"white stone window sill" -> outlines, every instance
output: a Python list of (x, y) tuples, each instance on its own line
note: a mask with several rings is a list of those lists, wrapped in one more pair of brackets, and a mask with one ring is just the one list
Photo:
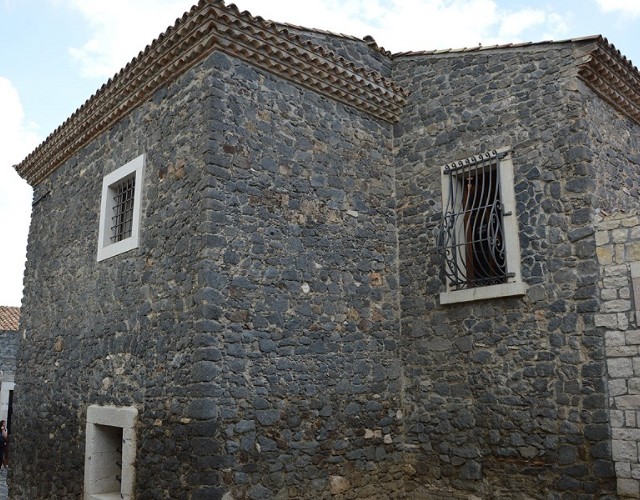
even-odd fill
[(516, 296), (521, 296), (526, 294), (526, 285), (522, 282), (514, 282), (454, 291), (448, 291), (440, 294), (440, 304), (442, 305), (498, 298)]

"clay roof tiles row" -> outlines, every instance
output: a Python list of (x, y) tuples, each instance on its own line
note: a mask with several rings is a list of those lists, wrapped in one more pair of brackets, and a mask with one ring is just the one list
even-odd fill
[[(223, 0), (202, 0), (180, 18), (103, 86), (16, 168), (19, 174), (33, 185), (39, 183), (80, 148), (151, 96), (156, 90), (181, 74), (213, 51), (219, 50), (391, 123), (398, 120), (408, 93), (393, 81), (376, 72), (358, 66), (342, 57), (295, 34), (291, 30), (302, 30), (355, 39), (347, 36), (268, 21), (240, 10), (233, 4), (226, 6)], [(373, 38), (365, 37), (363, 41), (371, 48), (390, 58), (414, 57), (539, 46), (570, 42), (594, 43), (595, 47), (578, 67), (578, 77), (621, 112), (640, 123), (640, 74), (635, 66), (600, 35), (553, 42), (520, 43), (392, 54), (378, 46)]]
[(198, 4), (180, 18), (104, 85), (17, 167), (17, 172), (32, 185), (39, 183), (77, 150), (112, 125), (124, 115), (150, 97), (156, 90), (181, 74), (213, 51), (219, 50), (389, 122), (397, 121), (406, 99), (406, 92), (394, 82), (378, 73), (358, 66), (326, 49), (303, 39), (277, 24), (238, 10), (234, 4), (226, 6), (223, 0), (201, 0)]
[(589, 53), (582, 64), (578, 68), (578, 76), (597, 93), (619, 111), (640, 124), (640, 73), (637, 67), (604, 38), (600, 38), (595, 49)]
[(0, 331), (18, 331), (19, 327), (20, 313), (20, 307), (0, 306)]

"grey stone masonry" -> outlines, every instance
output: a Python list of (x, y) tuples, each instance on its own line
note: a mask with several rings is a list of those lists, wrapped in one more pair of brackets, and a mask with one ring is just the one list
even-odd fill
[[(31, 367), (20, 379), (16, 412), (17, 442), (67, 442), (48, 448), (46, 462), (65, 466), (42, 468), (38, 446), (15, 449), (13, 490), (19, 498), (76, 498), (81, 494), (86, 411), (89, 405), (134, 406), (139, 408), (135, 488), (143, 498), (210, 499), (231, 492), (234, 498), (314, 497), (348, 489), (350, 497), (403, 490), (402, 369), (396, 355), (399, 320), (391, 126), (220, 53), (213, 54), (82, 150), (36, 190), (33, 223), (35, 233), (52, 232), (47, 240), (32, 238), (28, 250), (27, 340), (20, 359)], [(147, 156), (140, 248), (100, 262), (95, 261), (101, 177), (144, 152)], [(74, 214), (74, 223), (57, 226)]]
[(606, 329), (605, 337), (612, 444), (612, 457), (615, 463), (617, 479), (617, 492), (620, 497), (640, 498), (640, 460), (639, 456), (640, 430), (640, 328), (638, 324), (640, 304), (640, 218), (636, 211), (601, 214), (596, 218), (596, 236), (598, 260), (601, 266), (600, 287), (602, 306), (595, 318), (596, 325)]
[[(461, 54), (411, 55), (396, 59), (393, 77), (411, 92), (403, 119), (395, 126), (401, 297), (401, 352), (404, 374), (406, 451), (417, 473), (410, 480), (483, 496), (509, 497), (515, 492), (540, 492), (541, 499), (615, 493), (615, 473), (611, 457), (611, 440), (605, 374), (604, 332), (594, 319), (600, 308), (599, 275), (593, 218), (597, 207), (614, 199), (609, 190), (620, 186), (638, 166), (633, 124), (606, 110), (586, 87), (571, 77), (575, 46), (551, 44), (530, 50), (503, 50)], [(525, 296), (447, 305), (437, 303), (444, 281), (437, 238), (442, 212), (440, 166), (475, 154), (510, 147), (515, 174), (516, 216), (519, 224), (520, 261), (527, 292)], [(637, 199), (623, 195), (616, 203), (637, 204)], [(624, 150), (630, 152), (631, 163), (622, 161)]]
[[(370, 41), (272, 24), (216, 0), (203, 0), (109, 83), (18, 167), (35, 186), (16, 385), (12, 465), (8, 479), (12, 499), (115, 497), (182, 500), (502, 498), (581, 499), (639, 495), (640, 329), (637, 324), (638, 186), (640, 126), (596, 95), (586, 76), (602, 71), (599, 93), (614, 92), (607, 71), (632, 72), (601, 38), (449, 52), (390, 55)], [(439, 230), (443, 219), (442, 165), (496, 149), (509, 155), (509, 212), (508, 259), (519, 259), (522, 280), (504, 296), (487, 298), (488, 286), (467, 290), (473, 301), (440, 303), (445, 286)], [(124, 252), (96, 260), (103, 179), (136, 158), (145, 158), (133, 199), (140, 237)], [(610, 54), (602, 62), (589, 60), (596, 49)], [(484, 179), (498, 166), (491, 164), (478, 176)]]

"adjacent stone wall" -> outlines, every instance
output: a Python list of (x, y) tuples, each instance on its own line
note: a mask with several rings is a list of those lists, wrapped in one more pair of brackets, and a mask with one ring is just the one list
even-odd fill
[(617, 479), (617, 493), (622, 497), (640, 498), (640, 467), (638, 455), (638, 441), (640, 434), (640, 392), (638, 385), (640, 370), (640, 333), (638, 319), (640, 304), (640, 195), (640, 127), (635, 123), (619, 115), (600, 99), (586, 92), (585, 108), (588, 119), (589, 141), (595, 154), (593, 165), (594, 191), (596, 200), (595, 235), (600, 273), (598, 284), (601, 304), (594, 323), (604, 332), (606, 344), (606, 357), (612, 450)]
[[(598, 275), (593, 224), (596, 144), (590, 136), (583, 103), (593, 95), (574, 78), (574, 48), (569, 44), (545, 44), (533, 48), (405, 57), (397, 59), (393, 77), (411, 92), (405, 115), (395, 129), (398, 202), (402, 328), (401, 347), (405, 372), (406, 446), (414, 468), (414, 488), (430, 488), (432, 493), (508, 497), (519, 491), (540, 498), (611, 493), (615, 491), (604, 374), (604, 334), (593, 322), (599, 307)], [(437, 232), (442, 212), (439, 165), (505, 146), (512, 148), (523, 279), (528, 287), (526, 296), (441, 306), (437, 299), (444, 282), (437, 250)]]
[(615, 463), (618, 496), (628, 498), (640, 498), (640, 464), (638, 444), (640, 437), (640, 334), (637, 312), (640, 308), (640, 220), (637, 211), (598, 215), (596, 219), (596, 237), (598, 258), (601, 265), (600, 290), (602, 302), (600, 313), (595, 318), (597, 325), (605, 329), (607, 367), (612, 443), (612, 456)]
[(6, 375), (10, 375), (12, 382), (16, 367), (16, 360), (21, 338), (20, 332), (14, 331), (0, 331), (0, 369), (3, 373), (1, 380), (7, 381)]

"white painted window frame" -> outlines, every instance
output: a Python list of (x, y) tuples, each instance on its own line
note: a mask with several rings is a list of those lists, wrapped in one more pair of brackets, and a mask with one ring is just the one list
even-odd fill
[[(131, 250), (139, 246), (141, 219), (144, 172), (146, 163), (146, 155), (142, 154), (104, 177), (102, 187), (101, 204), (97, 253), (98, 262)], [(135, 174), (134, 195), (134, 204), (131, 236), (117, 242), (111, 242), (111, 233), (110, 229), (111, 219), (114, 203), (114, 188), (128, 177)]]
[[(134, 407), (123, 407), (90, 405), (87, 410), (84, 483), (84, 500), (133, 500), (135, 487), (136, 433), (135, 429), (138, 415), (138, 409)], [(104, 450), (105, 440), (100, 426), (107, 426), (122, 430), (122, 442), (120, 460), (121, 466), (120, 491), (112, 491), (111, 482), (105, 479), (109, 472), (113, 472), (114, 466), (113, 460), (114, 456), (113, 450)], [(105, 461), (109, 461), (110, 470), (106, 471)]]
[[(499, 161), (497, 167), (500, 185), (500, 197), (505, 214), (511, 211), (511, 215), (504, 217), (505, 247), (507, 272), (513, 274), (506, 283), (471, 288), (460, 290), (451, 290), (448, 278), (446, 283), (447, 291), (440, 293), (440, 304), (442, 305), (513, 296), (520, 296), (526, 294), (526, 284), (522, 281), (521, 268), (521, 252), (519, 242), (519, 235), (514, 188), (514, 170), (509, 147), (496, 150), (498, 156), (504, 155)], [(441, 168), (442, 203), (444, 208), (447, 202), (446, 197), (449, 190), (449, 183), (454, 181), (451, 175), (445, 174), (445, 164)]]

